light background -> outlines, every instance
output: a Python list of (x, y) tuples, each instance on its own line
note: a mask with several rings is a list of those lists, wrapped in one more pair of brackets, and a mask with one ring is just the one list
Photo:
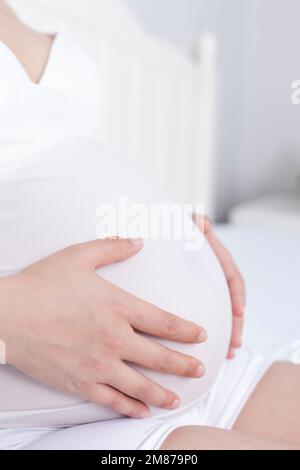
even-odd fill
[(300, 172), (300, 107), (291, 103), (291, 85), (294, 80), (300, 80), (300, 0), (125, 0), (148, 29), (165, 37), (189, 50), (200, 32), (208, 30), (215, 32), (219, 42), (219, 69), (220, 75), (217, 156), (218, 162), (217, 183), (217, 215), (219, 220), (223, 220), (231, 207), (242, 201), (278, 190), (287, 190), (295, 188), (296, 175)]

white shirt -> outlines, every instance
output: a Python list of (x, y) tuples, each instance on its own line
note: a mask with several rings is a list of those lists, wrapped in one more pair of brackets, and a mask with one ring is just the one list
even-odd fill
[[(86, 56), (82, 57), (76, 46), (59, 36), (52, 49), (48, 65), (40, 85), (32, 84), (8, 47), (1, 46), (0, 57), (3, 97), (0, 120), (1, 135), (0, 174), (0, 276), (8, 276), (18, 272), (35, 262), (70, 245), (109, 236), (98, 231), (99, 207), (108, 203), (118, 210), (120, 196), (125, 197), (131, 207), (138, 203), (150, 209), (151, 204), (170, 202), (168, 197), (134, 166), (125, 159), (118, 158), (101, 146), (82, 138), (91, 135), (97, 121), (93, 113), (98, 109), (94, 102), (95, 93), (86, 91), (94, 81), (93, 66), (89, 68)], [(180, 394), (182, 399), (180, 413), (207, 394), (223, 364), (228, 348), (231, 330), (231, 311), (230, 298), (224, 275), (208, 244), (196, 252), (187, 250), (186, 240), (148, 240), (142, 252), (128, 262), (102, 268), (98, 274), (136, 296), (202, 325), (208, 331), (209, 341), (204, 345), (173, 344), (178, 351), (201, 358), (207, 366), (207, 372), (201, 380), (178, 377), (142, 370), (150, 379)], [(63, 394), (36, 382), (7, 365), (0, 368), (0, 427), (37, 426), (66, 426), (111, 419), (119, 417), (110, 410), (87, 403), (83, 403), (81, 399)], [(88, 75), (75, 75), (79, 63)], [(171, 414), (159, 409), (153, 410), (156, 415)], [(193, 226), (191, 218), (186, 216), (186, 226)], [(71, 78), (77, 76), (77, 84)], [(69, 83), (72, 89), (65, 91)]]
[(54, 41), (43, 77), (38, 85), (31, 82), (22, 66), (9, 48), (0, 42), (0, 172), (21, 164), (25, 157), (45, 148), (63, 138), (74, 135), (92, 138), (96, 136), (98, 119), (100, 82), (97, 68), (91, 58), (66, 35), (60, 33)]

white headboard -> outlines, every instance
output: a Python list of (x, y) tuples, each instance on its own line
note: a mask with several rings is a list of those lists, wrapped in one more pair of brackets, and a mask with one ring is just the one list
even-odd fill
[(11, 4), (26, 22), (37, 29), (47, 31), (55, 31), (67, 28), (98, 62), (102, 80), (102, 93), (101, 121), (99, 125), (99, 138), (106, 144), (137, 163), (174, 195), (175, 199), (181, 202), (205, 204), (205, 211), (213, 216), (214, 204), (214, 161), (216, 78), (216, 47), (214, 37), (207, 35), (200, 38), (195, 48), (195, 57), (191, 57), (168, 42), (145, 32), (128, 7), (125, 0), (10, 0)]

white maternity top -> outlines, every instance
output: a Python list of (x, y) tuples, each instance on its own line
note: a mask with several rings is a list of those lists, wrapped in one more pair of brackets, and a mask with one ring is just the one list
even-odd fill
[[(126, 160), (117, 158), (104, 148), (87, 140), (69, 135), (84, 135), (70, 119), (69, 110), (64, 110), (69, 94), (60, 93), (52, 99), (51, 92), (42, 85), (49, 82), (49, 74), (45, 75), (40, 86), (31, 84), (10, 52), (2, 46), (2, 52), (6, 58), (6, 74), (10, 70), (14, 80), (9, 80), (9, 92), (18, 83), (19, 99), (23, 101), (20, 111), (24, 114), (17, 137), (31, 139), (26, 158), (22, 154), (23, 144), (18, 142), (18, 151), (14, 155), (14, 167), (0, 175), (0, 210), (1, 218), (0, 275), (5, 276), (18, 272), (34, 262), (66, 246), (109, 235), (99, 232), (98, 207), (104, 203), (114, 204), (117, 209), (120, 196), (125, 197), (128, 204), (144, 204), (150, 208), (151, 204), (169, 202), (161, 190)], [(207, 245), (196, 251), (188, 251), (187, 240), (149, 241), (140, 255), (125, 263), (100, 270), (99, 274), (138, 296), (201, 325), (208, 330), (209, 340), (206, 345), (171, 345), (177, 349), (196, 356), (206, 364), (207, 372), (203, 379), (197, 380), (166, 376), (148, 371), (142, 371), (148, 376), (180, 394), (185, 407), (203, 397), (213, 385), (225, 359), (231, 333), (231, 313), (229, 293), (223, 273), (214, 255)], [(7, 412), (26, 412), (26, 421), (30, 411), (56, 409), (81, 403), (77, 398), (69, 397), (36, 383), (8, 367), (1, 369), (0, 386), (0, 407)], [(94, 414), (94, 420), (89, 412), (85, 421), (113, 418), (116, 414), (98, 407)], [(11, 140), (18, 102), (9, 112), (10, 120), (5, 126), (11, 125)], [(73, 122), (77, 114), (74, 109), (78, 104), (74, 93), (72, 112)], [(49, 108), (51, 116), (60, 116), (59, 123), (54, 120), (47, 123)], [(66, 123), (68, 138), (59, 141)], [(78, 418), (74, 413), (70, 413), (71, 424), (78, 423)], [(35, 146), (36, 125), (40, 130), (38, 134), (38, 150)], [(6, 150), (6, 146), (1, 145), (8, 169)], [(65, 417), (63, 422), (57, 417), (56, 425), (66, 424)], [(83, 107), (80, 116), (88, 111)], [(155, 414), (161, 414), (162, 410), (154, 410)], [(21, 423), (21, 413), (17, 420)], [(192, 221), (185, 222), (192, 226)]]
[(7, 46), (0, 42), (0, 172), (13, 168), (18, 164), (19, 159), (24, 160), (29, 155), (71, 135), (81, 136), (91, 138), (95, 137), (98, 120), (100, 79), (97, 68), (91, 58), (67, 36), (60, 33), (54, 40), (46, 69), (38, 85), (31, 82), (22, 66)]
[[(94, 133), (97, 113), (95, 68), (88, 58), (66, 38), (58, 36), (53, 47), (48, 66), (40, 85), (33, 85), (10, 50), (0, 43), (0, 276), (4, 277), (20, 271), (34, 262), (71, 244), (94, 239), (99, 235), (99, 206), (105, 202), (117, 206), (120, 196), (127, 198), (128, 204), (143, 204), (149, 207), (153, 203), (170, 202), (165, 194), (128, 162), (113, 155), (106, 149), (90, 140)], [(121, 418), (111, 411), (58, 392), (38, 383), (9, 366), (0, 366), (0, 448), (21, 448), (30, 442), (34, 448), (79, 448), (112, 449), (157, 448), (169, 431), (181, 424), (200, 424), (230, 427), (255, 384), (271, 361), (260, 357), (244, 356), (234, 363), (224, 363), (231, 332), (231, 308), (229, 294), (223, 273), (214, 255), (207, 245), (196, 251), (188, 251), (185, 240), (149, 240), (140, 254), (128, 261), (99, 270), (100, 275), (138, 296), (205, 327), (208, 333), (209, 341), (203, 345), (168, 344), (172, 347), (201, 359), (206, 364), (206, 376), (201, 379), (188, 379), (142, 371), (152, 379), (173, 390), (181, 396), (183, 406), (175, 412), (152, 409), (155, 418), (140, 421)], [(58, 79), (57, 72), (64, 68), (72, 71), (72, 80)], [(85, 73), (75, 75), (79, 64), (85, 64)], [(83, 92), (91, 87), (87, 83), (95, 83), (95, 93)], [(187, 217), (186, 224), (193, 223)], [(48, 435), (50, 440), (41, 440)], [(68, 86), (72, 82), (73, 90)]]

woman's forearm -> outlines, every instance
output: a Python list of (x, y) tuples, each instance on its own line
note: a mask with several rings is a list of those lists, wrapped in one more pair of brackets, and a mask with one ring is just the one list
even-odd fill
[(42, 76), (47, 63), (53, 40), (53, 36), (36, 32), (31, 29), (22, 23), (8, 6), (0, 1), (0, 41), (10, 48), (23, 67), (29, 77), (33, 82), (38, 83)]
[(11, 16), (16, 17), (15, 13), (12, 8), (8, 5), (6, 1), (2, 0), (0, 0), (0, 14), (5, 14), (11, 17)]

